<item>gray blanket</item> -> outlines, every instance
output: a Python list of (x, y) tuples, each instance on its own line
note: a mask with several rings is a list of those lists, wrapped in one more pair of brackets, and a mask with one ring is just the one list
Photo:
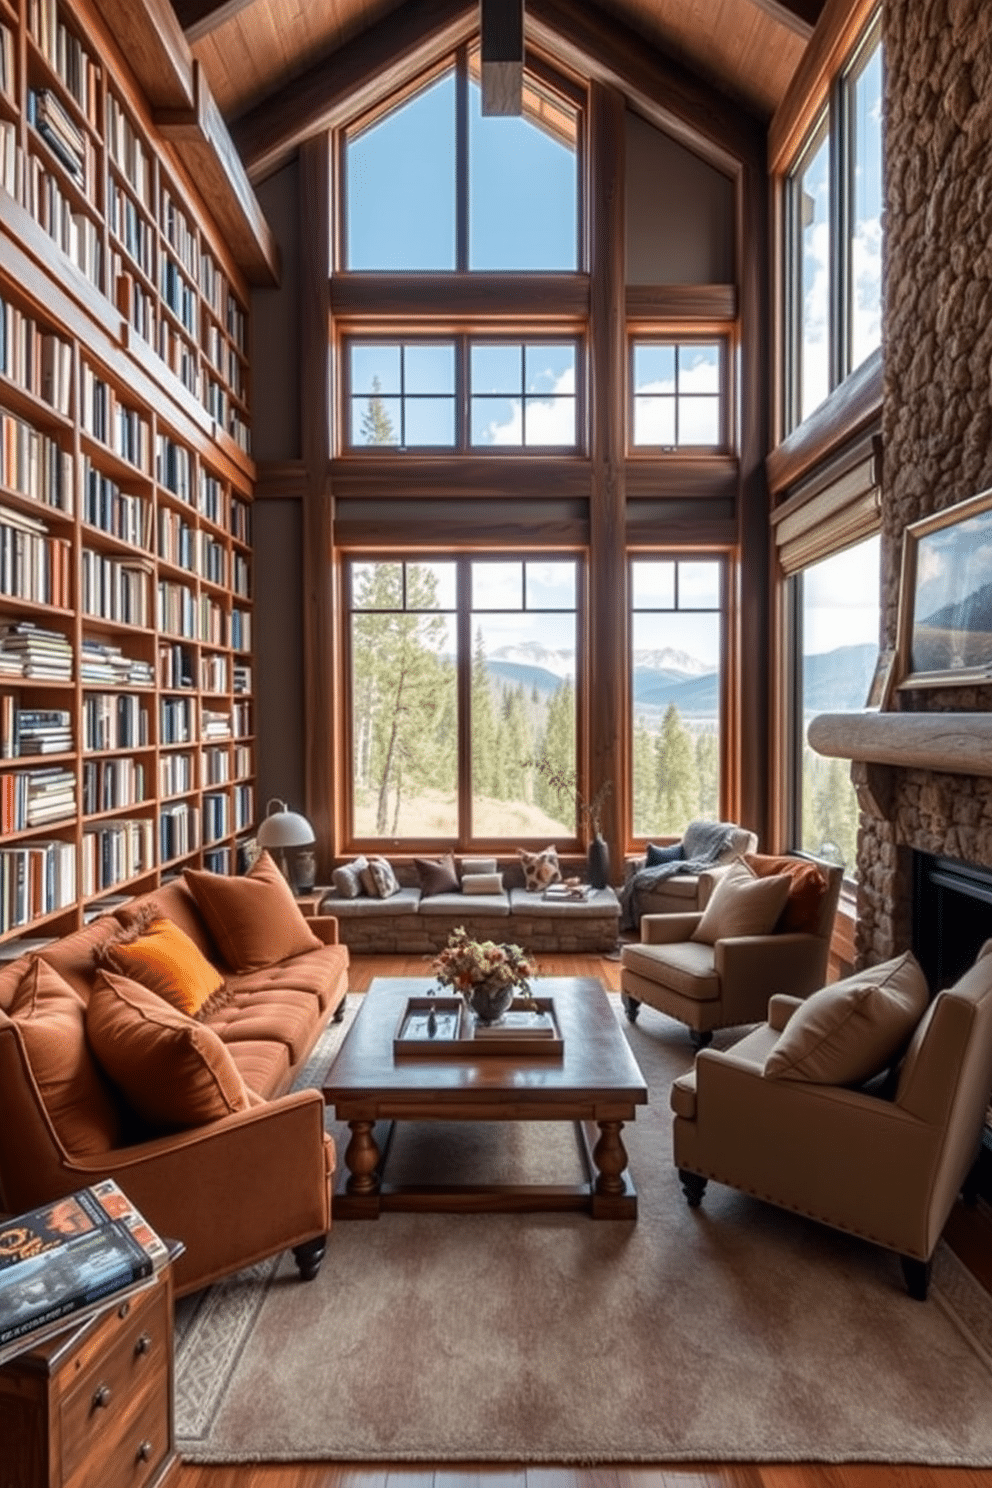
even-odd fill
[(677, 874), (697, 874), (715, 865), (729, 844), (733, 835), (739, 829), (732, 823), (698, 821), (688, 824), (682, 842), (685, 857), (677, 860), (638, 870), (623, 887), (620, 897), (621, 907), (620, 926), (624, 929), (639, 929), (642, 911), (638, 902), (641, 894), (650, 891), (659, 883)]

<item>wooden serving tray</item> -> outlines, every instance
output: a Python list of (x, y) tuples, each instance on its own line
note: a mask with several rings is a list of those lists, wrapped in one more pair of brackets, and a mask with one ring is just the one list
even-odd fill
[[(489, 1031), (477, 1035), (475, 1022), (461, 996), (413, 996), (408, 999), (393, 1041), (394, 1057), (477, 1058), (487, 1055), (561, 1056), (565, 1048), (552, 997), (515, 998), (507, 1014), (536, 1010), (549, 1015), (553, 1030), (550, 1034), (536, 1035), (515, 1030), (512, 1026), (496, 1025)], [(427, 1019), (433, 1009), (437, 1026), (433, 1034), (427, 1033)]]

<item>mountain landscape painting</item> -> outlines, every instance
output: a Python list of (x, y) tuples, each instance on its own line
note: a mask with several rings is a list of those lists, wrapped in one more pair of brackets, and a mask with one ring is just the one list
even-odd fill
[(907, 540), (915, 541), (915, 577), (908, 665), (913, 678), (935, 673), (934, 681), (971, 681), (992, 676), (992, 498), (987, 495), (964, 504), (973, 514), (967, 515), (955, 507), (919, 525), (919, 536), (907, 531)]

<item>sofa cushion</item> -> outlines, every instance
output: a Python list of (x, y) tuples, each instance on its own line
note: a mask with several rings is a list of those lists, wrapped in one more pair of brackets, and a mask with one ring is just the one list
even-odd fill
[(258, 994), (274, 989), (291, 989), (305, 993), (314, 999), (319, 1010), (325, 1008), (348, 965), (348, 954), (346, 946), (334, 944), (290, 959), (276, 967), (257, 972), (236, 974), (228, 978), (227, 987), (234, 994)]
[(421, 899), (420, 888), (403, 888), (385, 900), (364, 895), (356, 899), (340, 899), (336, 893), (325, 895), (321, 902), (321, 912), (341, 918), (376, 916), (415, 915), (418, 911)]
[(368, 861), (363, 855), (359, 855), (351, 863), (340, 866), (333, 871), (332, 882), (339, 895), (343, 898), (352, 899), (358, 897), (363, 891), (360, 874), (368, 867)]
[(423, 898), (460, 891), (460, 882), (452, 854), (449, 853), (437, 859), (414, 858), (414, 865)]
[(652, 983), (660, 983), (674, 992), (694, 1001), (714, 1001), (721, 993), (720, 979), (715, 970), (713, 948), (706, 944), (687, 941), (670, 944), (629, 944), (622, 947), (621, 958), (624, 968)]
[(319, 949), (321, 944), (309, 928), (286, 881), (268, 852), (264, 851), (244, 877), (230, 877), (203, 870), (185, 869), (186, 880), (227, 965), (236, 971), (258, 970), (309, 950)]
[(645, 867), (653, 867), (685, 859), (685, 853), (683, 845), (681, 841), (668, 846), (662, 846), (651, 843), (647, 843), (645, 858)]
[(600, 917), (604, 915), (619, 914), (619, 901), (611, 887), (598, 890), (591, 890), (585, 899), (565, 900), (545, 899), (542, 892), (530, 892), (525, 889), (515, 888), (509, 892), (513, 915), (524, 914), (566, 919)]
[(812, 993), (795, 1011), (764, 1062), (765, 1077), (793, 1079), (835, 1085), (861, 1084), (887, 1067), (901, 1052), (926, 1009), (929, 995), (925, 976), (911, 951)]
[(86, 1039), (86, 1007), (70, 985), (53, 968), (39, 957), (31, 961), (10, 1007), (10, 1016), (19, 1034), (38, 1089), (59, 1140), (68, 1153), (77, 1157), (104, 1153), (119, 1145), (121, 1138), (121, 1118), (112, 1095), (105, 1084)]
[(467, 916), (473, 920), (482, 916), (507, 917), (510, 913), (510, 898), (503, 892), (496, 894), (480, 894), (471, 896), (468, 903), (461, 892), (434, 895), (421, 899), (419, 913), (423, 917), (447, 915), (457, 918)]
[(552, 844), (537, 853), (518, 848), (518, 855), (524, 872), (525, 888), (533, 892), (542, 890), (550, 884), (561, 881), (561, 876), (556, 849)]
[(120, 933), (120, 923), (113, 915), (102, 915), (72, 933), (60, 938), (40, 952), (41, 956), (76, 993), (85, 1004), (92, 985), (95, 959), (103, 947)]
[(228, 994), (222, 1003), (209, 1013), (205, 1023), (226, 1045), (240, 1041), (265, 1040), (285, 1045), (294, 1064), (306, 1054), (314, 1036), (319, 1019), (319, 1004), (310, 992), (284, 986)]
[(790, 878), (790, 886), (787, 900), (776, 927), (776, 931), (815, 933), (819, 923), (821, 907), (829, 887), (828, 875), (815, 863), (794, 857), (759, 854), (744, 854), (744, 861), (759, 878), (785, 874)]
[(204, 957), (190, 938), (171, 920), (160, 918), (154, 920), (132, 939), (124, 938), (110, 942), (101, 953), (100, 965), (141, 983), (183, 1013), (194, 1017), (207, 1000), (224, 985), (224, 977)]
[(102, 969), (97, 972), (86, 1015), (86, 1031), (99, 1062), (135, 1111), (154, 1127), (171, 1130), (199, 1126), (248, 1108), (249, 1100), (243, 1082), (220, 1039), (211, 1029), (182, 1013), (147, 988), (129, 978)]
[(714, 945), (718, 940), (741, 936), (760, 936), (770, 934), (774, 929), (788, 897), (791, 881), (785, 874), (759, 879), (743, 861), (733, 863), (714, 889), (699, 923), (690, 937), (694, 941)]
[(226, 1044), (226, 1049), (250, 1096), (260, 1097), (269, 1098), (283, 1091), (289, 1077), (291, 1066), (289, 1051), (284, 1044), (263, 1040), (245, 1040)]
[(361, 871), (359, 876), (364, 892), (371, 897), (377, 897), (383, 899), (389, 898), (398, 893), (400, 889), (400, 884), (390, 863), (384, 857), (375, 856), (370, 859), (366, 868)]

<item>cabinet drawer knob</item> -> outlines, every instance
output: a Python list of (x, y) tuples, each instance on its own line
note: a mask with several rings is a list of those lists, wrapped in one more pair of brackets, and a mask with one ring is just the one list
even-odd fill
[(137, 1453), (137, 1457), (139, 1461), (146, 1462), (152, 1458), (154, 1449), (151, 1441), (145, 1439), (140, 1443)]
[(150, 1352), (152, 1345), (152, 1337), (146, 1332), (140, 1335), (136, 1341), (135, 1346), (135, 1353), (138, 1355), (144, 1355)]
[(110, 1402), (112, 1393), (110, 1387), (105, 1384), (101, 1384), (94, 1393), (92, 1400), (92, 1404), (94, 1409), (106, 1408)]
[(119, 1306), (117, 1315), (121, 1320), (126, 1319), (130, 1312), (131, 1305), (129, 1301), (125, 1301)]

